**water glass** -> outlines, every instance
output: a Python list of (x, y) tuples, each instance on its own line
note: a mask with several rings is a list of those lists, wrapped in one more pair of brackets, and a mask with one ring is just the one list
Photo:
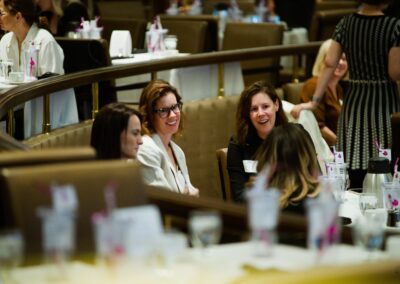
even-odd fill
[(353, 236), (355, 244), (360, 246), (368, 252), (368, 257), (370, 260), (372, 253), (380, 249), (383, 243), (384, 237), (384, 225), (386, 222), (386, 211), (381, 209), (377, 209), (375, 210), (367, 210), (364, 215), (358, 218), (353, 229)]
[(176, 35), (169, 35), (165, 37), (164, 42), (165, 46), (167, 50), (176, 50), (177, 48), (177, 42), (178, 40)]
[(23, 259), (24, 243), (22, 235), (20, 231), (12, 229), (14, 230), (8, 230), (0, 231), (0, 280), (3, 279), (6, 283), (11, 277), (11, 271), (17, 266), (21, 264)]
[(377, 208), (378, 202), (377, 196), (373, 193), (361, 193), (359, 196), (359, 207), (362, 214), (363, 215), (365, 214), (366, 210), (370, 210), (375, 209)]
[(1, 68), (2, 74), (1, 74), (3, 78), (7, 81), (9, 80), (9, 75), (13, 70), (13, 65), (14, 65), (12, 60), (3, 60), (1, 63)]
[(191, 243), (193, 247), (206, 248), (210, 246), (218, 243), (220, 239), (222, 231), (222, 222), (221, 217), (219, 213), (215, 211), (196, 211), (198, 210), (190, 212), (189, 223), (189, 227)]

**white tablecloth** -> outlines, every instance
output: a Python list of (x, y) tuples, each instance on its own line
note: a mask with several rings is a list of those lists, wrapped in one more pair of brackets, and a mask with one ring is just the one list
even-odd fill
[[(107, 269), (103, 266), (98, 266), (75, 262), (58, 272), (48, 266), (37, 266), (18, 269), (12, 274), (17, 283), (43, 284), (48, 283), (178, 283), (229, 283), (246, 273), (245, 268), (266, 269), (270, 268), (284, 271), (288, 273), (312, 268), (317, 265), (315, 252), (301, 248), (283, 245), (274, 246), (274, 252), (272, 256), (264, 257), (257, 256), (253, 243), (247, 242), (215, 246), (204, 252), (191, 248), (171, 265), (165, 267), (161, 262), (151, 261), (121, 265), (112, 269)], [(353, 265), (365, 262), (368, 256), (366, 252), (356, 247), (344, 245), (337, 245), (326, 251), (325, 257), (321, 258), (318, 265), (341, 266)], [(387, 253), (376, 253), (375, 260), (388, 258)]]
[[(51, 129), (54, 129), (79, 122), (76, 100), (74, 90), (72, 89), (66, 89), (51, 94), (50, 99), (50, 117)], [(41, 97), (33, 100), (29, 101), (24, 104), (24, 137), (27, 138), (37, 134), (42, 133), (43, 123), (43, 98)], [(8, 84), (4, 82), (4, 78), (0, 78), (0, 90), (7, 90), (18, 86), (14, 84)], [(17, 106), (14, 110), (22, 108), (22, 106)], [(4, 125), (0, 128), (0, 129), (4, 129)]]
[[(167, 81), (172, 85), (176, 87), (184, 102), (218, 96), (218, 65), (207, 65), (201, 66), (182, 68), (157, 72), (157, 78)], [(244, 85), (240, 62), (224, 63), (225, 96), (238, 95), (244, 90)], [(172, 55), (167, 53), (159, 55), (146, 54), (135, 54), (133, 58), (113, 60), (113, 65), (117, 65), (131, 63), (136, 63), (170, 57)], [(116, 85), (121, 86), (134, 83), (147, 82), (151, 80), (150, 74), (144, 74), (140, 75), (116, 79)], [(118, 91), (117, 96), (119, 101), (130, 102), (138, 102), (140, 97), (141, 90), (130, 90), (126, 91)]]

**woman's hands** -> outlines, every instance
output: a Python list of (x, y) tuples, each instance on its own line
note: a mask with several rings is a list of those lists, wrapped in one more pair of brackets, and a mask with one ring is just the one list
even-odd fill
[(298, 104), (293, 107), (290, 113), (296, 120), (299, 116), (301, 111), (304, 110), (313, 110), (316, 108), (317, 102), (313, 101), (308, 101), (310, 102), (302, 103)]
[(184, 189), (183, 195), (184, 194), (186, 194), (192, 196), (199, 197), (199, 189), (196, 188), (191, 185), (186, 185)]

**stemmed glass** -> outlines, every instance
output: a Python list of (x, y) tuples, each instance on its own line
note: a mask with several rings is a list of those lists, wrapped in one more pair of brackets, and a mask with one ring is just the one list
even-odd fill
[(191, 242), (192, 246), (202, 248), (203, 251), (210, 246), (218, 243), (220, 239), (222, 231), (222, 222), (221, 217), (219, 213), (215, 211), (203, 211), (198, 210), (190, 212), (189, 223), (189, 227)]
[(0, 279), (0, 283), (3, 283), (1, 280), (4, 280), (4, 283), (8, 283), (12, 283), (13, 281), (11, 273), (14, 268), (21, 264), (23, 259), (24, 243), (22, 235), (20, 231), (15, 229), (10, 230), (0, 231)]

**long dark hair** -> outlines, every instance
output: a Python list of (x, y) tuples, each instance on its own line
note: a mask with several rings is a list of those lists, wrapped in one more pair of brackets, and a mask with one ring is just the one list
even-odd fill
[(281, 125), (287, 123), (287, 118), (283, 110), (282, 103), (276, 92), (274, 87), (265, 81), (258, 81), (245, 88), (240, 97), (237, 109), (236, 116), (236, 136), (238, 143), (244, 145), (250, 140), (257, 136), (257, 132), (251, 121), (250, 116), (250, 112), (252, 97), (259, 93), (265, 93), (274, 103), (278, 102), (279, 108), (276, 114), (275, 126)]
[(34, 0), (3, 0), (4, 6), (8, 8), (10, 12), (10, 13), (14, 15), (20, 12), (22, 16), (30, 27), (33, 23), (38, 22), (37, 13), (37, 9)]
[(110, 103), (102, 108), (96, 116), (92, 126), (91, 139), (91, 146), (95, 148), (99, 159), (117, 159), (121, 158), (121, 141), (120, 137), (122, 132), (127, 129), (129, 120), (132, 115), (136, 115), (141, 122), (142, 120), (141, 114), (136, 110), (121, 103)]

